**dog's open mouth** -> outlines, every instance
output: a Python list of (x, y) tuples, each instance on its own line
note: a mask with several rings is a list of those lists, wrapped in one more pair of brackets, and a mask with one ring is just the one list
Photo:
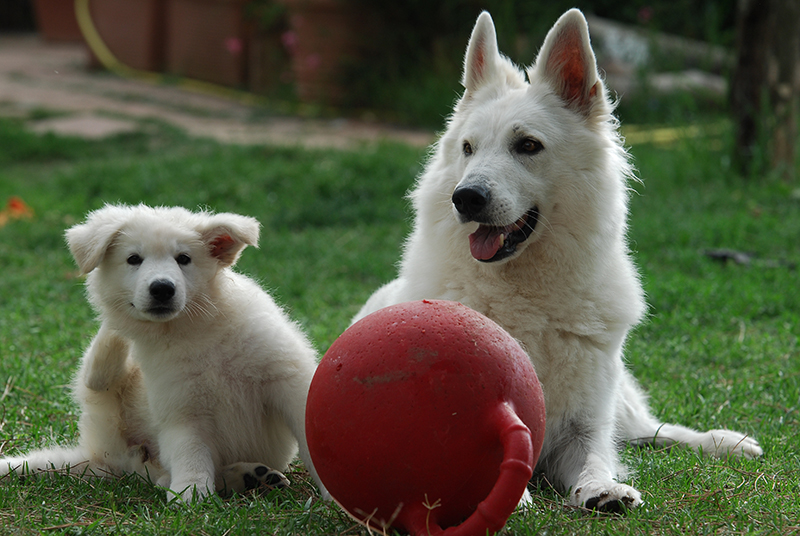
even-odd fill
[(470, 250), (474, 258), (483, 262), (495, 262), (506, 258), (515, 253), (518, 245), (528, 239), (532, 233), (538, 221), (539, 213), (538, 208), (534, 207), (510, 226), (492, 226), (481, 224), (477, 230), (469, 236), (470, 244)]

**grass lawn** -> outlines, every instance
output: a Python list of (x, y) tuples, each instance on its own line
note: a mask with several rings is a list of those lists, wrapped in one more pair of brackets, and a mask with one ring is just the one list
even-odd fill
[[(589, 514), (566, 507), (563, 497), (548, 489), (534, 490), (534, 509), (512, 515), (506, 534), (800, 534), (800, 275), (800, 196), (794, 188), (766, 178), (756, 185), (735, 177), (726, 158), (727, 126), (710, 137), (701, 136), (667, 146), (635, 145), (632, 149), (643, 184), (634, 184), (630, 236), (651, 306), (649, 318), (630, 338), (627, 355), (630, 366), (651, 395), (654, 412), (662, 419), (703, 428), (729, 427), (757, 435), (766, 453), (755, 461), (705, 459), (684, 450), (626, 449), (622, 455), (634, 471), (631, 482), (644, 493), (644, 506), (623, 516)], [(426, 151), (398, 145), (381, 145), (354, 152), (228, 146), (190, 139), (158, 123), (143, 124), (143, 132), (97, 142), (28, 134), (17, 120), (0, 119), (0, 203), (13, 194), (21, 197), (36, 211), (33, 219), (13, 221), (0, 229), (0, 454), (11, 454), (48, 443), (75, 440), (77, 416), (67, 386), (83, 350), (97, 327), (63, 238), (63, 231), (106, 202), (165, 204), (236, 212), (257, 217), (263, 225), (260, 249), (246, 249), (237, 267), (260, 280), (307, 330), (323, 354), (367, 297), (381, 283), (391, 278), (410, 216), (404, 195), (419, 170)], [(187, 508), (167, 504), (163, 492), (135, 477), (91, 483), (68, 478), (21, 481), (12, 477), (0, 481), (0, 534), (362, 534), (366, 533), (336, 507), (321, 501), (300, 465), (288, 473), (294, 485), (287, 491), (210, 500)], [(717, 247), (753, 253), (750, 265), (716, 262), (702, 252)]]

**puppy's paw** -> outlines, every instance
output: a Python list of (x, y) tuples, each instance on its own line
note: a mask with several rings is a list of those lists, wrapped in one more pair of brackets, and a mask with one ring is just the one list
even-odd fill
[(579, 506), (592, 510), (613, 513), (623, 513), (629, 509), (639, 506), (642, 502), (640, 493), (632, 487), (613, 482), (589, 482), (576, 489), (570, 501), (572, 505)]
[(108, 329), (102, 328), (85, 354), (81, 373), (84, 379), (85, 386), (94, 391), (103, 392), (107, 390), (114, 384), (120, 381), (125, 376), (126, 361), (129, 351), (129, 342)]
[(274, 489), (281, 489), (289, 486), (289, 480), (280, 472), (272, 469), (262, 464), (241, 462), (229, 465), (223, 468), (217, 479), (216, 486), (219, 493), (226, 496), (232, 492), (241, 493), (248, 490), (257, 489), (263, 489), (268, 491)]

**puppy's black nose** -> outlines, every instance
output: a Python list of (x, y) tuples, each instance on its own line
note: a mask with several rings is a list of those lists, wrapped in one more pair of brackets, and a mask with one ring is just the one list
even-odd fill
[(490, 197), (490, 193), (488, 189), (479, 185), (465, 186), (456, 188), (452, 196), (452, 202), (458, 212), (463, 215), (471, 219), (476, 217), (488, 204)]
[(166, 280), (157, 280), (150, 284), (149, 290), (151, 297), (158, 302), (163, 303), (172, 299), (175, 293), (175, 285), (173, 282)]

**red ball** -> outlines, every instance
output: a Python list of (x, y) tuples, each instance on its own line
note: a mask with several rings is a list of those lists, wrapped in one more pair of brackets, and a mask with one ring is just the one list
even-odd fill
[(311, 457), (320, 478), (335, 500), (355, 518), (377, 529), (392, 527), (415, 534), (435, 534), (445, 527), (459, 526), (448, 533), (484, 535), (501, 529), (522, 496), (542, 447), (545, 425), (545, 410), (542, 389), (528, 356), (509, 334), (488, 318), (456, 302), (423, 300), (387, 307), (360, 320), (342, 334), (324, 356), (313, 379), (307, 400), (306, 433)]

